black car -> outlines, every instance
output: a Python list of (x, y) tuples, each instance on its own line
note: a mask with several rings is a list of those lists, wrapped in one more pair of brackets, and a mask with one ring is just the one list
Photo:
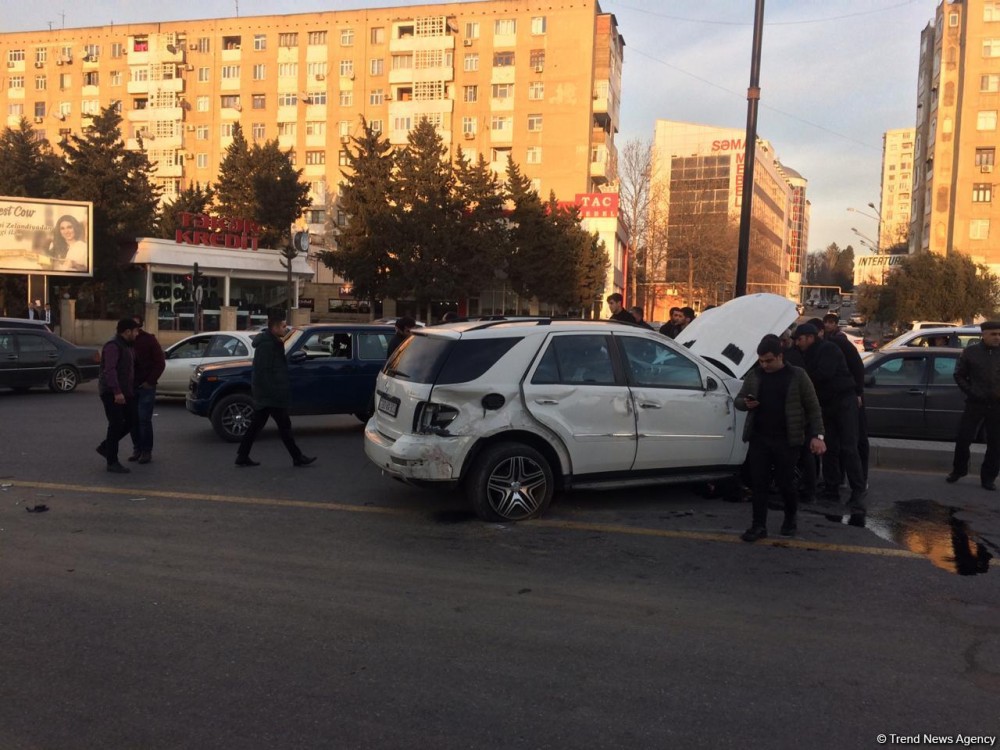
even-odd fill
[(42, 330), (52, 332), (50, 325), (40, 320), (17, 318), (0, 317), (0, 328), (23, 328), (31, 330)]
[[(371, 415), (375, 380), (386, 359), (388, 342), (395, 332), (393, 326), (358, 324), (318, 324), (295, 329), (284, 342), (291, 388), (291, 415), (353, 414), (365, 422)], [(226, 441), (239, 442), (249, 426), (253, 410), (251, 391), (252, 361), (246, 359), (236, 362), (211, 364), (198, 367), (191, 379), (186, 404), (188, 411), (210, 419), (217, 434)]]
[(964, 398), (953, 377), (954, 372), (961, 350), (938, 347), (905, 348), (880, 351), (866, 361), (865, 404), (869, 436), (876, 437), (954, 441), (959, 421), (964, 408)]
[(79, 347), (42, 328), (34, 327), (0, 328), (0, 387), (26, 390), (32, 387), (45, 386), (56, 392), (71, 392), (82, 382), (96, 378), (100, 368), (100, 351), (94, 348)]

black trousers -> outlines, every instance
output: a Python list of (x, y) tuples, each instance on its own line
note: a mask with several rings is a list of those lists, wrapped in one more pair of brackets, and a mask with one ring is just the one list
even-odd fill
[(795, 485), (795, 468), (801, 452), (801, 446), (789, 446), (787, 436), (774, 437), (755, 434), (751, 436), (746, 462), (751, 477), (753, 520), (753, 526), (766, 526), (768, 507), (768, 497), (772, 476), (784, 501), (785, 520), (794, 520), (798, 505), (797, 491)]
[(985, 424), (987, 447), (980, 474), (982, 482), (993, 482), (1000, 473), (1000, 403), (967, 402), (961, 418), (957, 435), (953, 463), (953, 472), (960, 475), (968, 474), (970, 455), (970, 446), (975, 439), (981, 425)]
[(296, 444), (292, 432), (288, 410), (284, 408), (269, 407), (255, 408), (251, 422), (247, 432), (241, 440), (237, 454), (238, 458), (249, 458), (250, 451), (256, 438), (267, 422), (269, 418), (273, 418), (278, 428), (280, 437), (293, 460), (299, 460), (303, 454)]
[(824, 406), (822, 412), (827, 450), (823, 457), (824, 494), (839, 497), (839, 485), (842, 472), (846, 475), (851, 493), (848, 503), (852, 511), (864, 513), (865, 507), (865, 500), (867, 493), (866, 484), (859, 449), (859, 408), (857, 397), (852, 391)]
[(100, 397), (104, 408), (107, 421), (106, 439), (101, 443), (108, 465), (119, 464), (118, 452), (120, 440), (131, 432), (132, 427), (137, 421), (136, 399), (128, 399), (124, 405), (115, 404), (113, 393), (102, 393)]

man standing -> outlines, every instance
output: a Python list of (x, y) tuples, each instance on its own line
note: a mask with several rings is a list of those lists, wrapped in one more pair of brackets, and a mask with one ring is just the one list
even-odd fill
[(981, 326), (981, 342), (966, 348), (961, 354), (954, 373), (954, 379), (966, 397), (966, 405), (960, 421), (954, 454), (952, 471), (945, 480), (952, 484), (968, 473), (970, 454), (970, 446), (979, 431), (980, 425), (985, 424), (987, 449), (980, 471), (981, 486), (985, 489), (995, 492), (997, 476), (1000, 472), (1000, 321), (986, 321)]
[(155, 405), (157, 383), (165, 368), (165, 355), (156, 337), (142, 329), (143, 320), (139, 315), (133, 318), (137, 325), (133, 348), (135, 363), (136, 419), (131, 431), (133, 453), (127, 460), (147, 465), (151, 460), (151, 452), (153, 448), (153, 434), (152, 417)]
[(296, 444), (292, 433), (289, 415), (290, 397), (290, 383), (283, 339), (287, 332), (284, 311), (271, 311), (268, 316), (268, 328), (252, 340), (255, 348), (251, 385), (254, 404), (254, 411), (251, 423), (239, 446), (235, 463), (242, 467), (258, 466), (259, 462), (250, 459), (250, 451), (257, 436), (266, 424), (269, 418), (273, 418), (278, 427), (280, 436), (296, 467), (306, 466), (314, 462), (317, 458), (305, 456)]
[(397, 319), (395, 323), (395, 331), (387, 345), (387, 359), (391, 356), (396, 349), (410, 336), (413, 329), (416, 325), (415, 319), (408, 316), (404, 316)]
[(822, 411), (822, 417), (827, 433), (826, 441), (827, 449), (823, 459), (824, 494), (827, 499), (839, 503), (839, 488), (841, 472), (846, 473), (851, 492), (848, 502), (852, 525), (863, 526), (865, 522), (867, 488), (858, 449), (858, 400), (855, 390), (855, 382), (848, 369), (843, 355), (836, 344), (820, 339), (816, 326), (807, 323), (797, 327), (794, 334), (795, 343), (805, 368), (814, 386)]
[(134, 359), (132, 346), (138, 326), (130, 317), (117, 321), (116, 336), (105, 344), (102, 350), (98, 389), (108, 422), (105, 440), (95, 450), (106, 459), (108, 472), (122, 474), (131, 471), (118, 461), (118, 448), (120, 439), (129, 434), (135, 419), (134, 378)]
[(669, 320), (660, 327), (659, 332), (667, 337), (674, 338), (683, 325), (684, 317), (679, 307), (671, 307), (669, 313)]
[(635, 319), (637, 324), (650, 330), (653, 330), (652, 326), (644, 321), (644, 312), (641, 306), (634, 306), (629, 309), (629, 311)]
[(858, 401), (858, 450), (862, 465), (862, 469), (866, 484), (868, 479), (870, 445), (868, 437), (866, 413), (864, 407), (864, 392), (865, 366), (860, 354), (844, 332), (840, 330), (839, 324), (840, 318), (836, 313), (827, 313), (822, 320), (822, 335), (824, 340), (835, 344), (844, 356), (848, 368), (855, 382), (855, 391)]
[(751, 478), (753, 517), (751, 526), (741, 537), (744, 541), (753, 542), (767, 536), (768, 493), (772, 476), (784, 500), (784, 519), (780, 532), (783, 536), (793, 536), (797, 530), (797, 494), (795, 486), (794, 471), (803, 447), (807, 444), (812, 454), (822, 455), (825, 451), (821, 410), (811, 381), (805, 371), (784, 362), (784, 350), (778, 336), (768, 335), (762, 339), (757, 349), (759, 367), (750, 370), (734, 403), (737, 409), (749, 412), (744, 428), (743, 440), (750, 442), (746, 461)]
[(606, 300), (611, 313), (610, 319), (622, 322), (635, 324), (637, 322), (631, 313), (624, 309), (622, 294), (616, 292), (608, 296)]

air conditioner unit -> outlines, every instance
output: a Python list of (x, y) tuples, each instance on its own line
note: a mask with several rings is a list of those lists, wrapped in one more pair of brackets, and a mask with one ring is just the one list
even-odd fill
[(43, 123), (43, 117), (39, 116), (35, 116), (33, 121), (37, 124), (39, 124)]
[(992, 173), (993, 171), (993, 165), (987, 165), (989, 164), (985, 165), (981, 165), (981, 172), (984, 173)]
[(63, 60), (60, 59), (56, 61), (56, 65), (59, 66), (65, 65), (64, 64)]
[(536, 65), (534, 68), (534, 72), (539, 73), (543, 72), (544, 68), (544, 65), (539, 64), (541, 65)]
[(475, 134), (470, 132), (464, 132), (463, 136), (465, 140), (472, 140), (475, 138)]
[(55, 112), (51, 114), (53, 115), (52, 116), (59, 120), (65, 120), (65, 115), (61, 112)]
[(191, 72), (189, 71), (194, 71), (195, 67), (191, 64), (187, 64), (186, 66), (185, 64), (185, 70)]
[(185, 155), (185, 159), (188, 160), (193, 160), (194, 158), (194, 154), (190, 153), (186, 153)]
[(316, 74), (315, 76), (315, 80), (318, 81), (324, 81), (326, 78), (325, 74)]
[(195, 125), (190, 125), (190, 124), (186, 126), (186, 130), (189, 132), (193, 132), (197, 130)]
[(463, 39), (463, 46), (467, 47), (471, 47), (473, 44), (472, 39)]

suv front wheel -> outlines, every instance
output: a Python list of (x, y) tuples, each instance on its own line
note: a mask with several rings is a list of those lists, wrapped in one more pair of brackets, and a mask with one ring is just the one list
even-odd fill
[(465, 484), (466, 495), (476, 513), (482, 520), (492, 522), (508, 522), (525, 520), (539, 516), (546, 510), (552, 499), (554, 488), (554, 476), (549, 463), (541, 453), (529, 445), (515, 442), (505, 442), (489, 446), (477, 457)]
[(220, 399), (212, 411), (211, 416), (211, 421), (216, 432), (222, 439), (228, 442), (240, 442), (250, 426), (254, 410), (252, 396), (247, 393), (235, 393)]

